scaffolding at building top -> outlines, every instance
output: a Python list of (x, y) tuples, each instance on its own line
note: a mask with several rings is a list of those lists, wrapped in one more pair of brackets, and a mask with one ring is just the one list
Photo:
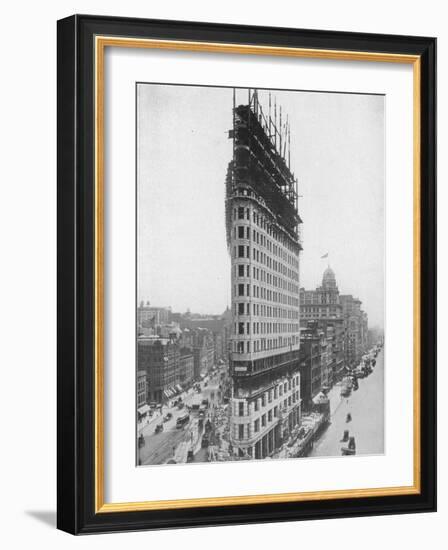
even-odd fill
[(247, 104), (236, 105), (236, 89), (233, 93), (233, 127), (228, 136), (233, 139), (233, 159), (229, 165), (226, 182), (228, 198), (239, 189), (250, 189), (263, 199), (276, 217), (280, 226), (285, 229), (294, 237), (298, 237), (298, 226), (301, 222), (298, 212), (298, 181), (291, 169), (291, 130), (289, 116), (284, 117), (281, 106), (277, 108), (276, 97), (273, 102), (270, 92), (267, 114), (260, 103), (257, 90), (248, 89)]

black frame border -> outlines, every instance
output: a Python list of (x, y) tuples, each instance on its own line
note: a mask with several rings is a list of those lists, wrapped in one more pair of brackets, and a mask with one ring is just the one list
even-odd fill
[[(202, 526), (258, 523), (313, 519), (427, 512), (436, 511), (436, 38), (265, 27), (79, 15), (75, 15), (58, 21), (57, 67), (58, 71), (57, 97), (58, 133), (57, 149), (58, 207), (57, 227), (58, 233), (57, 255), (58, 299), (57, 452), (57, 528), (73, 534), (78, 534)], [(95, 466), (94, 315), (95, 309), (94, 252), (94, 173), (94, 41), (96, 35), (260, 45), (417, 55), (421, 60), (421, 306), (420, 328), (421, 332), (421, 494), (280, 503), (237, 505), (165, 510), (95, 513)]]

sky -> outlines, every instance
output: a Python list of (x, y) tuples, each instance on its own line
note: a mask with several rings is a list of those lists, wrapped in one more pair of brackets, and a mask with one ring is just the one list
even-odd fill
[[(137, 177), (138, 299), (148, 301), (155, 306), (171, 306), (174, 311), (190, 311), (200, 313), (222, 313), (230, 303), (230, 259), (227, 252), (224, 211), (225, 179), (228, 163), (232, 157), (232, 141), (227, 137), (232, 125), (233, 90), (229, 88), (140, 84), (137, 88)], [(302, 219), (303, 249), (301, 254), (300, 285), (308, 290), (320, 285), (324, 269), (330, 265), (334, 271), (341, 294), (352, 294), (360, 299), (369, 316), (369, 326), (384, 326), (384, 96), (372, 95), (273, 90), (271, 94), (291, 122), (291, 167), (299, 182), (299, 212)], [(266, 113), (268, 107), (268, 91), (259, 90), (259, 99)], [(237, 103), (247, 103), (247, 90), (237, 90)], [(320, 259), (327, 252), (328, 259)]]

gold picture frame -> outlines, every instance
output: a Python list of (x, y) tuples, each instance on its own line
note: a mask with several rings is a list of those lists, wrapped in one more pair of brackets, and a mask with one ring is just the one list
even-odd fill
[[(422, 139), (425, 135), (422, 120), (427, 124), (428, 112), (423, 112), (422, 91), (428, 96), (428, 63), (424, 56), (434, 47), (434, 39), (427, 39), (425, 54), (416, 38), (413, 49), (403, 42), (403, 49), (398, 47), (401, 37), (389, 37), (389, 45), (378, 52), (373, 34), (366, 49), (355, 49), (349, 37), (335, 33), (332, 40), (327, 36), (333, 33), (317, 34), (316, 46), (304, 47), (299, 44), (304, 41), (299, 30), (287, 36), (294, 35), (299, 45), (280, 45), (256, 43), (258, 28), (241, 29), (241, 42), (235, 44), (222, 38), (214, 42), (205, 39), (206, 31), (198, 24), (196, 40), (182, 38), (162, 38), (152, 35), (156, 22), (140, 22), (141, 29), (147, 29), (135, 37), (122, 21), (75, 16), (60, 23), (60, 44), (76, 33), (81, 39), (83, 51), (91, 51), (92, 57), (89, 66), (92, 89), (89, 99), (93, 109), (92, 124), (90, 128), (94, 152), (93, 171), (93, 262), (93, 335), (92, 376), (93, 414), (91, 472), (93, 503), (85, 524), (75, 526), (61, 511), (59, 524), (61, 528), (74, 532), (109, 530), (110, 521), (124, 529), (130, 528), (132, 514), (194, 509), (223, 511), (223, 507), (247, 508), (253, 506), (319, 502), (332, 501), (339, 503), (347, 499), (369, 501), (402, 496), (419, 503), (427, 492), (428, 463), (422, 455), (422, 418), (428, 419), (428, 410), (422, 410), (422, 327), (426, 321), (422, 317), (422, 239), (429, 239), (422, 224), (422, 216), (429, 216), (422, 206), (422, 190), (431, 192), (434, 185), (422, 171)], [(132, 48), (249, 55), (280, 56), (332, 60), (411, 64), (413, 72), (413, 254), (414, 338), (413, 361), (413, 484), (408, 486), (274, 494), (115, 503), (105, 502), (104, 409), (104, 215), (105, 174), (104, 167), (104, 133), (105, 53), (107, 48)], [(150, 514), (144, 521), (147, 529), (152, 527)], [(327, 39), (328, 47), (316, 47)], [(121, 32), (111, 32), (120, 23)], [(231, 28), (223, 25), (223, 34)], [(282, 32), (271, 29), (274, 36)], [(425, 145), (425, 154), (432, 154)], [(172, 526), (176, 526), (176, 521), (172, 518)], [(165, 22), (165, 28), (169, 28), (169, 22)], [(422, 62), (425, 74), (422, 78)]]

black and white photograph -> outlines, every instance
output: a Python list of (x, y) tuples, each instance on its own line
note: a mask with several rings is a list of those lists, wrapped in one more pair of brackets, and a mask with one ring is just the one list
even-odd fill
[(137, 254), (136, 336), (136, 454), (138, 466), (251, 460), (373, 455), (384, 454), (384, 203), (384, 95), (376, 94), (174, 85), (141, 82), (136, 85), (137, 168), (136, 172)]
[[(335, 550), (424, 549), (431, 540), (445, 540), (448, 517), (448, 438), (436, 436), (448, 423), (448, 368), (437, 369), (448, 306), (447, 284), (448, 186), (446, 92), (448, 88), (448, 30), (443, 2), (378, 2), (369, 11), (354, 0), (313, 2), (131, 2), (105, 1), (36, 3), (28, 0), (4, 4), (2, 122), (5, 146), (2, 161), (2, 347), (2, 547), (6, 549), (91, 550), (104, 540), (110, 550), (133, 544), (156, 550), (274, 550), (279, 546)], [(37, 312), (37, 321), (26, 326), (24, 306)]]

